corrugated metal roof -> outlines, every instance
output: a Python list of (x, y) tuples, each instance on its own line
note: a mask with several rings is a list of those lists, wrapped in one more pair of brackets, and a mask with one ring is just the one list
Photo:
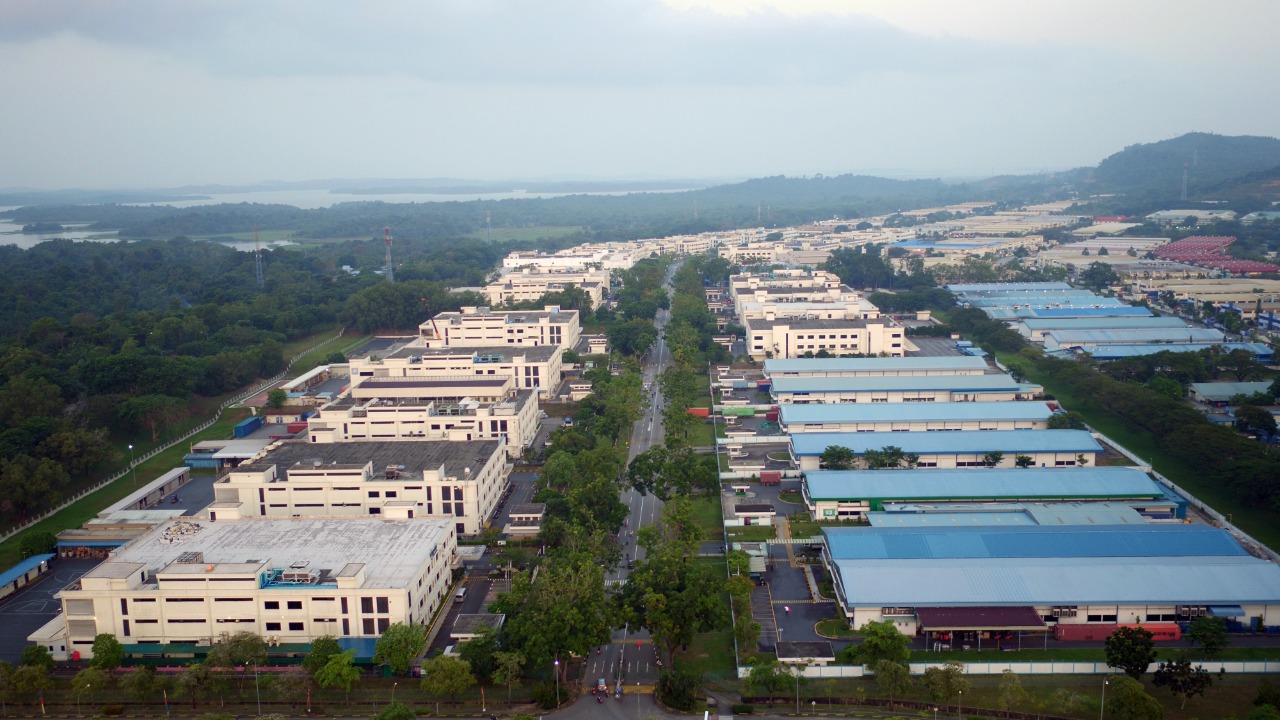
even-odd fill
[(962, 512), (914, 512), (898, 511), (890, 512), (878, 511), (865, 513), (872, 527), (896, 528), (901, 527), (1000, 527), (1033, 526), (1037, 524), (1030, 514), (1020, 509)]
[(965, 369), (984, 370), (988, 365), (980, 359), (961, 356), (914, 356), (909, 357), (837, 358), (766, 359), (764, 363), (764, 374), (769, 377), (776, 373), (820, 372), (840, 372), (912, 371), (948, 369)]
[(783, 424), (804, 424), (858, 422), (884, 422), (895, 421), (906, 422), (940, 420), (1012, 420), (1045, 421), (1053, 414), (1046, 403), (1022, 401), (999, 401), (979, 403), (890, 403), (866, 404), (860, 403), (780, 405), (780, 419)]
[(1272, 356), (1275, 352), (1268, 346), (1261, 343), (1187, 343), (1147, 344), (1117, 344), (1095, 345), (1086, 350), (1094, 359), (1113, 359), (1154, 354), (1160, 352), (1193, 352), (1216, 347), (1228, 352), (1238, 349), (1243, 349), (1262, 357)]
[(6, 570), (0, 573), (0, 586), (4, 586), (10, 584), (23, 575), (43, 563), (53, 558), (54, 554), (41, 554), (32, 556), (23, 560)]
[(1011, 282), (1007, 283), (964, 283), (947, 285), (946, 289), (953, 293), (994, 292), (1017, 291), (1072, 290), (1072, 286), (1064, 282)]
[(810, 497), (816, 500), (926, 500), (1075, 498), (1164, 497), (1156, 483), (1140, 469), (1123, 467), (1102, 468), (958, 469), (823, 471), (806, 472), (804, 481)]
[(944, 390), (979, 392), (1008, 392), (1017, 390), (1018, 384), (1005, 374), (926, 376), (865, 376), (811, 377), (777, 377), (773, 379), (774, 392), (824, 392), (889, 391)]
[(1089, 432), (1081, 430), (977, 430), (979, 431), (799, 433), (789, 436), (795, 455), (819, 455), (828, 447), (834, 445), (847, 447), (859, 456), (867, 450), (878, 450), (887, 446), (901, 447), (905, 453), (934, 454), (1005, 452), (1010, 453), (1045, 452), (1066, 452), (1071, 453), (1102, 452), (1102, 447)]
[(1171, 328), (1096, 330), (1057, 330), (1046, 332), (1046, 336), (1051, 335), (1059, 344), (1080, 343), (1094, 343), (1123, 344), (1139, 342), (1170, 341), (1184, 340), (1189, 342), (1206, 341), (1220, 341), (1224, 337), (1221, 331), (1212, 329), (1188, 327), (1184, 328)]
[(1088, 605), (1092, 604), (1213, 605), (1280, 603), (1280, 567), (1250, 556), (1230, 557), (1219, 556), (1194, 558), (1000, 558), (925, 560), (835, 560), (849, 606), (867, 607), (1005, 605)]
[(1035, 330), (1061, 329), (1065, 330), (1080, 329), (1101, 329), (1130, 328), (1137, 329), (1154, 328), (1187, 327), (1186, 322), (1179, 317), (1078, 317), (1042, 318), (1028, 318), (1021, 321), (1028, 329)]
[(1044, 525), (1057, 526), (1147, 525), (1149, 521), (1129, 504), (1123, 502), (1091, 501), (1086, 502), (1008, 503), (916, 503), (886, 504), (883, 511), (867, 512), (868, 521), (875, 527), (970, 527), (993, 526), (999, 527)]
[(1184, 557), (1239, 556), (1248, 554), (1226, 531), (1203, 525), (1120, 525), (1110, 526), (928, 527), (823, 528), (830, 554), (835, 559), (1055, 558), (1066, 557)]

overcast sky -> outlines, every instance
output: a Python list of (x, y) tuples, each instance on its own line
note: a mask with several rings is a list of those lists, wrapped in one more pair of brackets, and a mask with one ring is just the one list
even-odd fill
[(692, 178), (862, 173), (945, 177), (1059, 169), (1094, 163), (1124, 146), (1194, 132), (1280, 135), (1280, 97), (1273, 74), (1280, 65), (1280, 2), (1271, 0), (597, 0), (2, 0), (0, 9), (0, 187), (105, 188), (332, 178)]

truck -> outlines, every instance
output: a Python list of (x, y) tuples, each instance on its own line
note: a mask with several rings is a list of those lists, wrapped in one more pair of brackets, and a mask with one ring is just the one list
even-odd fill
[(760, 480), (763, 485), (778, 485), (781, 483), (782, 475), (781, 471), (762, 471), (760, 474)]

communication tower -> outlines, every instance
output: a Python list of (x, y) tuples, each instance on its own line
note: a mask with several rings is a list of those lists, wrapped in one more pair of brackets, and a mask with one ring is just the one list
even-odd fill
[(392, 240), (389, 226), (384, 228), (384, 234), (386, 250), (385, 267), (385, 276), (388, 282), (394, 282), (394, 278), (391, 249)]
[(255, 223), (254, 227), (255, 239), (255, 253), (256, 281), (259, 288), (264, 288), (265, 283), (260, 244), (258, 232), (258, 228)]

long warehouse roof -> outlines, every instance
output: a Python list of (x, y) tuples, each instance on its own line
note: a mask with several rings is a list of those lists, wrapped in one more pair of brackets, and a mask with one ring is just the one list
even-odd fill
[(994, 499), (1147, 497), (1154, 498), (1163, 497), (1163, 493), (1151, 478), (1136, 468), (1123, 467), (1083, 468), (1058, 468), (998, 469), (994, 468), (899, 470), (810, 471), (804, 474), (808, 495), (815, 500), (863, 500), (872, 498), (901, 500)]
[(1056, 329), (1067, 330), (1086, 329), (1171, 328), (1169, 327), (1182, 328), (1188, 327), (1185, 321), (1177, 317), (1139, 316), (1141, 317), (1082, 317), (1060, 318), (1027, 318), (1019, 322), (1031, 330), (1045, 330)]
[(951, 370), (955, 369), (984, 370), (988, 367), (986, 361), (980, 358), (965, 356), (913, 356), (909, 357), (835, 358), (769, 359), (764, 361), (764, 374), (771, 377), (776, 373), (841, 372), (920, 371), (925, 370)]
[(953, 293), (994, 292), (1019, 291), (1068, 290), (1074, 289), (1068, 283), (1062, 282), (1009, 282), (1007, 283), (964, 283), (947, 285), (946, 289)]
[(1045, 332), (1046, 336), (1052, 335), (1059, 344), (1067, 344), (1075, 342), (1107, 344), (1120, 344), (1140, 342), (1173, 341), (1221, 341), (1224, 336), (1222, 331), (1207, 328), (1179, 327), (1145, 329), (1137, 328), (1130, 328), (1106, 330), (1053, 330)]
[(859, 455), (868, 450), (878, 450), (887, 446), (901, 447), (905, 453), (934, 454), (1004, 452), (1008, 453), (1023, 452), (1102, 452), (1103, 448), (1087, 431), (1059, 429), (1055, 430), (990, 430), (931, 432), (857, 432), (835, 433), (803, 433), (790, 436), (793, 452), (797, 455), (819, 455), (829, 446), (836, 445), (848, 448)]
[(902, 422), (986, 420), (1001, 421), (1014, 420), (1045, 421), (1054, 413), (1046, 403), (1030, 401), (999, 401), (979, 403), (881, 403), (873, 404), (851, 403), (821, 404), (780, 404), (780, 419), (783, 424)]
[(868, 392), (913, 391), (920, 390), (929, 391), (946, 390), (980, 392), (1012, 392), (1023, 387), (1006, 374), (986, 374), (982, 375), (917, 376), (849, 376), (827, 377), (778, 377), (773, 380), (774, 392), (847, 392), (864, 391)]
[(1147, 525), (1075, 526), (902, 527), (824, 528), (830, 554), (835, 559), (1054, 558), (1075, 557), (1194, 557), (1247, 555), (1245, 549), (1224, 530), (1204, 525)]
[(836, 560), (836, 565), (848, 605), (868, 607), (1008, 605), (1096, 605), (1111, 604), (1195, 605), (1280, 604), (1280, 567), (1255, 557), (1204, 557), (1138, 558), (997, 558), (909, 560)]
[(1197, 352), (1204, 349), (1219, 348), (1225, 352), (1241, 349), (1245, 350), (1256, 356), (1270, 356), (1275, 353), (1267, 344), (1260, 343), (1227, 342), (1229, 343), (1161, 343), (1117, 344), (1095, 345), (1085, 350), (1094, 359), (1112, 359), (1155, 354), (1161, 352)]

